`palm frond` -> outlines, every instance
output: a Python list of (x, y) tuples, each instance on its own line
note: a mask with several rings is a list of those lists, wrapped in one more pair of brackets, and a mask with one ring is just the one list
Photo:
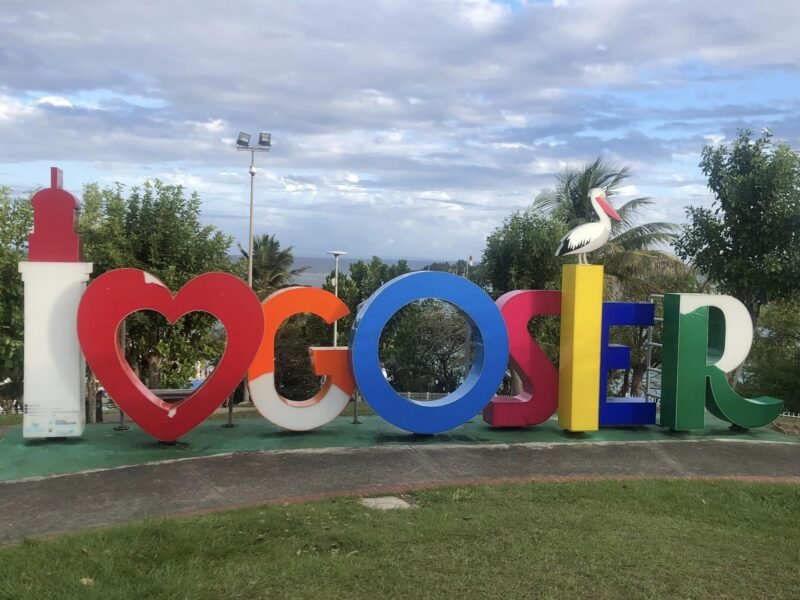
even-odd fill
[(632, 225), (625, 229), (612, 226), (612, 238), (609, 242), (610, 245), (620, 244), (624, 249), (640, 249), (661, 244), (667, 244), (672, 242), (680, 228), (676, 225), (671, 223), (661, 222), (652, 222)]

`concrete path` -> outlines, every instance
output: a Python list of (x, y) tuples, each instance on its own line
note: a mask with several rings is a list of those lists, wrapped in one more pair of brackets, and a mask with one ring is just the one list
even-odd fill
[(646, 441), (582, 443), (530, 443), (479, 445), (411, 445), (246, 452), (191, 458), (0, 483), (2, 506), (13, 507), (0, 517), (0, 545), (27, 536), (41, 536), (84, 528), (150, 518), (204, 512), (271, 502), (292, 502), (334, 495), (368, 495), (444, 485), (505, 481), (611, 478), (717, 478), (800, 483), (800, 444), (766, 441), (664, 440)]

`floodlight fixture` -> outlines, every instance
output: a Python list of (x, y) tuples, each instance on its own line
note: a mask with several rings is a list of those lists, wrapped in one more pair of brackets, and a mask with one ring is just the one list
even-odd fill
[(239, 132), (237, 140), (237, 146), (247, 148), (249, 145), (251, 137), (249, 133)]
[(261, 132), (259, 135), (258, 145), (264, 147), (271, 147), (271, 134), (267, 132)]

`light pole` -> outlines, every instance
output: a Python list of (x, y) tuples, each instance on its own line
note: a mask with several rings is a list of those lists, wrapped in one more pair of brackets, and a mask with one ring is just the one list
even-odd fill
[[(465, 358), (465, 380), (468, 375), (472, 366), (471, 361), (471, 346), (472, 330), (468, 320), (465, 319), (466, 323), (465, 328), (465, 344), (464, 348)], [(469, 280), (469, 269), (473, 261), (471, 254), (466, 262), (464, 275), (467, 280)]]
[[(335, 275), (334, 292), (337, 299), (339, 295), (338, 288), (339, 260), (341, 256), (347, 254), (346, 252), (339, 250), (332, 250), (327, 252), (327, 254), (333, 255), (335, 259)], [(333, 346), (338, 347), (338, 321), (334, 321), (333, 326)]]
[(251, 163), (248, 171), (251, 177), (250, 182), (249, 223), (248, 250), (248, 283), (252, 289), (253, 281), (253, 250), (254, 228), (254, 179), (256, 172), (254, 161), (255, 152), (268, 152), (271, 148), (271, 133), (261, 132), (259, 136), (258, 146), (250, 146), (251, 135), (240, 131), (237, 140), (237, 151), (247, 151), (251, 153)]
[[(341, 256), (347, 254), (345, 251), (337, 250), (332, 250), (327, 252), (327, 254), (334, 255), (335, 263), (334, 275), (335, 279), (334, 284), (334, 292), (336, 297), (339, 297), (338, 285), (339, 265), (339, 260)], [(353, 424), (360, 424), (362, 423), (359, 418), (359, 393), (357, 389), (353, 392)], [(338, 321), (334, 321), (333, 328), (333, 346), (338, 347)]]
[[(255, 161), (255, 152), (268, 152), (271, 148), (271, 134), (267, 132), (259, 132), (258, 146), (250, 146), (251, 135), (243, 132), (239, 132), (236, 143), (236, 147), (237, 151), (247, 151), (251, 153), (251, 162), (248, 170), (250, 177), (249, 220), (248, 247), (248, 284), (252, 289), (253, 285), (253, 255), (254, 233), (254, 179), (256, 174)], [(231, 396), (229, 403), (228, 421), (223, 427), (235, 427), (233, 420), (233, 399)], [(246, 404), (249, 400), (249, 390), (246, 384), (243, 391), (243, 400)]]

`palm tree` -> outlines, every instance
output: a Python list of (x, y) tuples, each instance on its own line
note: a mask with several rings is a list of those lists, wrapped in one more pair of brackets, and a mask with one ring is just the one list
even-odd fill
[[(653, 283), (653, 276), (663, 272), (673, 274), (686, 268), (676, 256), (657, 248), (672, 241), (678, 228), (675, 224), (663, 222), (639, 223), (637, 218), (640, 212), (653, 204), (651, 198), (637, 197), (626, 202), (616, 209), (623, 221), (613, 221), (611, 237), (606, 245), (592, 253), (592, 261), (604, 264), (610, 288), (638, 287), (654, 292), (659, 287)], [(597, 219), (587, 193), (594, 187), (604, 188), (609, 199), (617, 194), (631, 174), (628, 167), (616, 168), (599, 158), (591, 164), (579, 169), (569, 168), (557, 177), (556, 187), (543, 190), (534, 201), (532, 209), (543, 211), (570, 228)], [(617, 295), (610, 289), (611, 295)]]
[[(261, 300), (273, 292), (290, 284), (294, 277), (306, 271), (308, 267), (293, 269), (294, 259), (291, 246), (282, 250), (279, 242), (274, 235), (263, 234), (254, 237), (253, 244), (253, 289)], [(248, 252), (239, 244), (240, 252), (244, 258), (248, 259)]]

